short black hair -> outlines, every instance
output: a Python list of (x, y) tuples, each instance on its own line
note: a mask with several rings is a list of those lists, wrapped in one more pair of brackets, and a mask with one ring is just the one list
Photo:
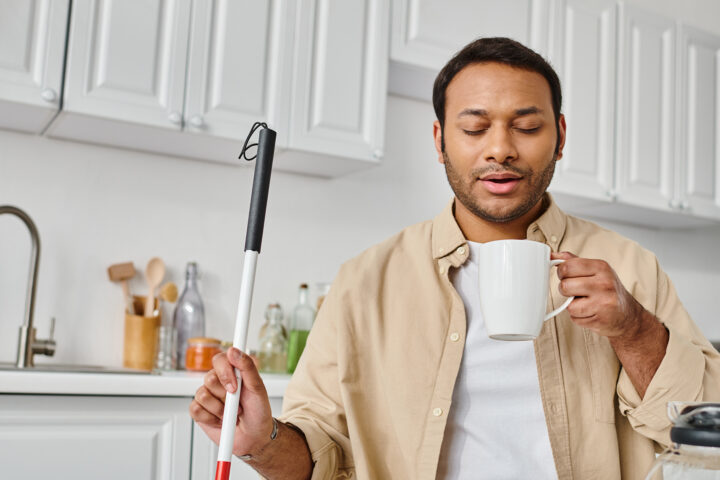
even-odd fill
[(453, 78), (466, 66), (479, 63), (499, 63), (525, 70), (540, 73), (547, 81), (550, 88), (552, 105), (559, 139), (559, 129), (557, 125), (561, 114), (562, 96), (560, 81), (557, 74), (550, 64), (538, 53), (518, 42), (512, 39), (504, 37), (488, 37), (476, 39), (454, 55), (450, 61), (445, 65), (436, 77), (433, 88), (433, 104), (436, 115), (441, 127), (442, 139), (442, 151), (445, 151), (444, 136), (446, 90)]

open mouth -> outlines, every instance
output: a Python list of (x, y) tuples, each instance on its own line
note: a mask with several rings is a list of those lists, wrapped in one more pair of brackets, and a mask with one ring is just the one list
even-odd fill
[(507, 174), (491, 174), (481, 179), (481, 182), (487, 191), (493, 194), (504, 195), (513, 192), (522, 179), (523, 177)]
[(519, 178), (499, 178), (495, 179), (491, 178), (491, 179), (486, 180), (494, 183), (503, 184), (519, 180)]

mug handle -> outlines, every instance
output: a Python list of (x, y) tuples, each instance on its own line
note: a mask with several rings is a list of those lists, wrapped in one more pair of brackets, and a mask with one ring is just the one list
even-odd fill
[[(560, 307), (547, 314), (543, 320), (546, 321), (562, 312), (564, 310), (565, 310), (574, 299), (574, 296), (568, 298)], [(562, 259), (556, 259), (550, 261), (550, 266), (556, 266), (566, 261)]]

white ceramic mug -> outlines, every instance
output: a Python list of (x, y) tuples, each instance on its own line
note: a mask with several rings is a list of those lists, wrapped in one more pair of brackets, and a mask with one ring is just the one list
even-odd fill
[(479, 283), (480, 309), (490, 338), (501, 340), (532, 340), (538, 336), (544, 322), (564, 310), (575, 297), (570, 297), (558, 308), (546, 314), (550, 267), (564, 262), (564, 260), (550, 260), (550, 247), (542, 243), (528, 240), (500, 240), (482, 244), (479, 257)]

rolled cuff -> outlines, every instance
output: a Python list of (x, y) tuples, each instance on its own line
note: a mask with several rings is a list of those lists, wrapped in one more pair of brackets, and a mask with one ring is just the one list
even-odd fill
[(289, 423), (300, 429), (304, 435), (310, 451), (313, 464), (313, 468), (311, 480), (323, 480), (351, 478), (353, 476), (354, 466), (340, 466), (340, 460), (341, 456), (340, 447), (314, 420), (306, 417), (288, 416), (289, 417), (282, 416), (277, 418), (285, 423)]
[(689, 339), (671, 328), (668, 328), (669, 338), (664, 358), (649, 385), (643, 398), (640, 397), (625, 370), (621, 369), (617, 387), (620, 412), (627, 417), (632, 427), (641, 434), (665, 445), (669, 445), (669, 428), (671, 423), (667, 416), (667, 403), (671, 401), (698, 401), (702, 396), (703, 382), (705, 367), (705, 358), (702, 350)]

